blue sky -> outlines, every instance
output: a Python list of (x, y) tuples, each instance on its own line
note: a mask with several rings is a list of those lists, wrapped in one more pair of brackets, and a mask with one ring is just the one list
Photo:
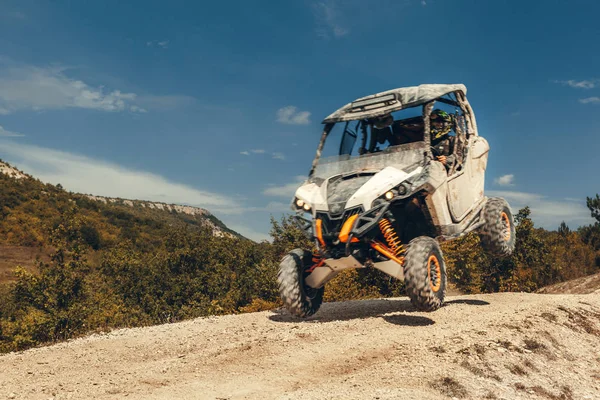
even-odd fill
[(599, 192), (600, 104), (600, 26), (597, 22), (600, 3), (593, 1), (515, 1), (437, 0), (197, 2), (169, 1), (96, 2), (4, 0), (0, 5), (0, 157), (44, 181), (62, 184), (66, 189), (78, 192), (187, 204), (208, 208), (229, 226), (254, 240), (268, 238), (269, 216), (286, 212), (298, 180), (307, 174), (320, 136), (322, 118), (357, 97), (393, 88), (428, 83), (465, 83), (481, 132), (491, 145), (486, 184), (487, 195), (503, 195), (516, 208), (529, 204), (536, 224), (553, 230), (563, 219), (572, 227), (591, 222), (584, 198)]

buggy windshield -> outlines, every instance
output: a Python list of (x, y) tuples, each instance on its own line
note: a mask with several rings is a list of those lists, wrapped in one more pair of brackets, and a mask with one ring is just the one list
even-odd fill
[(389, 147), (382, 151), (374, 153), (369, 153), (354, 157), (349, 154), (326, 157), (321, 158), (314, 171), (312, 176), (326, 179), (336, 175), (371, 171), (376, 172), (381, 170), (388, 166), (394, 166), (398, 168), (403, 169), (424, 161), (428, 146), (424, 141), (411, 143)]
[[(311, 176), (327, 179), (335, 175), (370, 171), (377, 172), (388, 166), (393, 166), (403, 169), (419, 163), (425, 163), (427, 155), (431, 158), (430, 135), (425, 133), (425, 126), (423, 116), (426, 109), (419, 107), (411, 107), (399, 111), (368, 118), (338, 122), (330, 125), (323, 135), (311, 172)], [(452, 114), (454, 123), (450, 128), (449, 134), (456, 136), (456, 128), (459, 127), (461, 132), (465, 132), (463, 113), (453, 94), (436, 100), (436, 108), (448, 114)], [(435, 129), (441, 129), (439, 125)]]

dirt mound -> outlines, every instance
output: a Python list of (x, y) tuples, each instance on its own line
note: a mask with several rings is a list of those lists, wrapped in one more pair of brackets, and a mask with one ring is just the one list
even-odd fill
[(212, 317), (153, 327), (119, 330), (42, 348), (0, 356), (0, 398), (32, 399), (65, 398), (130, 399), (338, 399), (342, 398), (379, 399), (600, 399), (600, 294), (578, 295), (513, 294), (502, 294), (450, 297), (447, 305), (432, 313), (415, 312), (406, 298), (325, 304), (316, 316), (306, 321), (297, 321), (283, 311)]
[(579, 294), (600, 293), (600, 273), (556, 284), (539, 289), (536, 293), (555, 294)]

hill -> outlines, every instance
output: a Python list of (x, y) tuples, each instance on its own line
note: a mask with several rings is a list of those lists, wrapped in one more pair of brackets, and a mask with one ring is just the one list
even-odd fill
[(597, 350), (600, 337), (600, 295), (550, 295), (515, 293), (450, 297), (446, 306), (433, 313), (414, 312), (406, 298), (327, 303), (316, 317), (301, 322), (280, 311), (201, 318), (178, 323), (144, 328), (124, 329), (45, 347), (0, 356), (0, 397), (36, 399), (56, 398), (151, 399), (191, 398), (206, 399), (336, 399), (345, 398), (390, 399), (600, 399), (600, 357)]
[(537, 290), (537, 293), (554, 294), (579, 294), (600, 293), (600, 273), (576, 279), (551, 285)]
[(61, 223), (63, 215), (73, 209), (83, 221), (82, 232), (88, 243), (94, 250), (106, 249), (124, 241), (129, 240), (133, 242), (133, 248), (148, 249), (164, 238), (166, 229), (175, 226), (186, 226), (198, 229), (210, 229), (215, 236), (243, 237), (229, 228), (206, 209), (189, 206), (139, 200), (113, 198), (68, 192), (59, 185), (45, 184), (26, 173), (0, 160), (0, 248), (0, 282), (13, 279), (10, 270), (19, 265), (31, 270), (36, 266), (38, 259), (47, 260), (52, 251), (50, 243), (50, 230)]

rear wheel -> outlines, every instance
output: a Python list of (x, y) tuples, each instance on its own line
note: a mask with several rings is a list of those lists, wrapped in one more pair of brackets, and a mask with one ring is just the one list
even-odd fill
[(410, 241), (405, 254), (404, 267), (404, 273), (406, 290), (411, 302), (418, 310), (427, 311), (434, 311), (442, 306), (445, 296), (447, 279), (445, 265), (440, 247), (437, 241), (429, 237), (421, 236)]
[(317, 289), (313, 288), (305, 284), (305, 279), (308, 274), (306, 270), (312, 266), (312, 253), (308, 251), (300, 249), (296, 249), (289, 252), (281, 261), (278, 274), (278, 282), (280, 295), (286, 308), (292, 315), (303, 318), (309, 317), (318, 311), (323, 301), (324, 287)]
[(498, 256), (510, 256), (514, 250), (515, 244), (515, 229), (513, 217), (508, 204), (503, 198), (489, 198), (486, 203), (482, 211), (482, 216), (485, 222), (481, 228), (479, 234), (482, 246), (488, 253)]

